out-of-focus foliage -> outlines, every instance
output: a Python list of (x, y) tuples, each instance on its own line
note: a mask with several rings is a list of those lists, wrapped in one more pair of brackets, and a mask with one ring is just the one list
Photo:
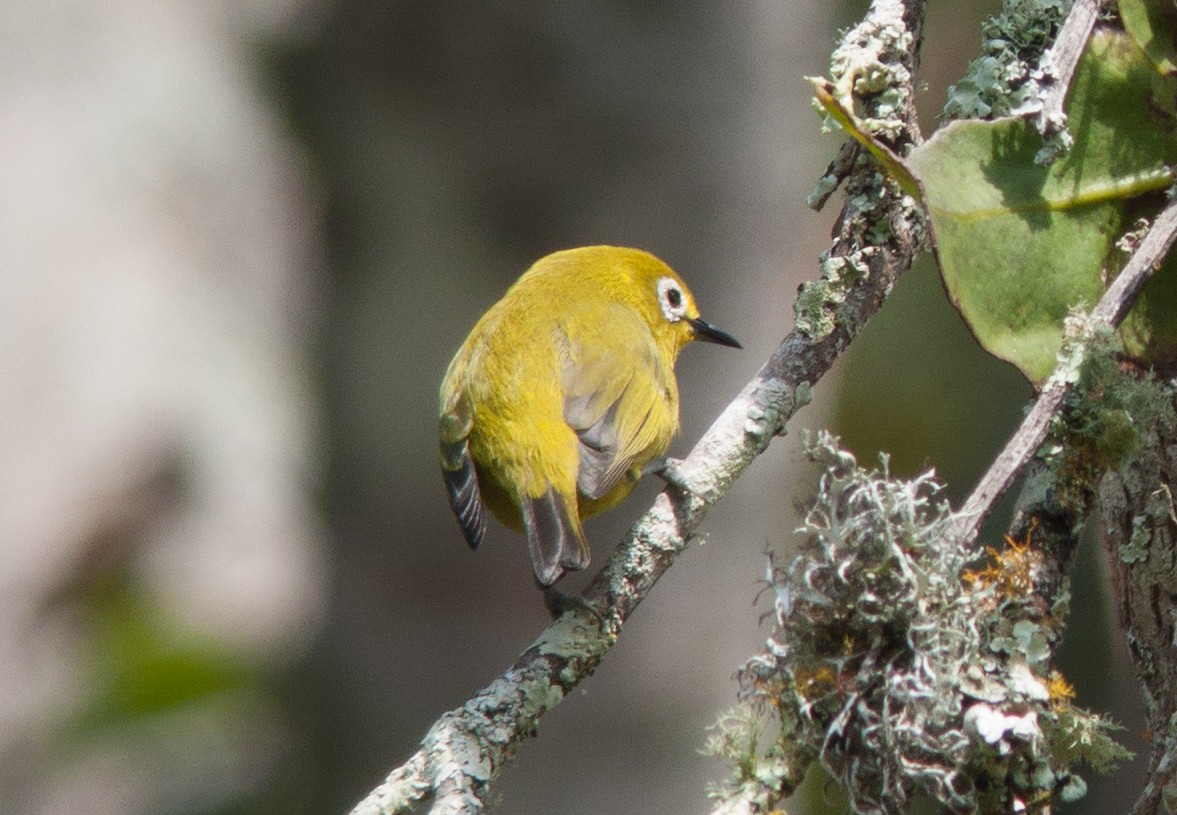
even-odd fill
[(315, 206), (303, 151), (281, 124), (258, 71), (253, 41), (285, 37), (298, 9), (288, 0), (139, 6), (110, 0), (0, 3), (0, 148), (5, 201), (0, 214), (0, 608), (0, 809), (29, 815), (224, 815), (247, 808), (290, 761), (301, 743), (272, 681), (304, 653), (327, 595), (322, 523), (312, 507), (318, 463), (313, 390), (305, 357), (316, 300)]

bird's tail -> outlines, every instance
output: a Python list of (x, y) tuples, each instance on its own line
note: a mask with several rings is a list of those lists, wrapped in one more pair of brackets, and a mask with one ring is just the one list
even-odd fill
[(570, 503), (559, 493), (550, 487), (538, 498), (525, 498), (522, 502), (522, 518), (536, 580), (543, 587), (551, 586), (563, 577), (566, 572), (586, 569), (590, 559), (589, 549), (582, 530), (575, 499)]

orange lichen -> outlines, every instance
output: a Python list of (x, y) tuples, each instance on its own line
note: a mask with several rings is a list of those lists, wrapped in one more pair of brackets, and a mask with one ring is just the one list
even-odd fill
[(1039, 557), (1032, 549), (1031, 539), (1037, 527), (1037, 519), (1032, 519), (1024, 540), (1019, 541), (1008, 535), (1004, 536), (1007, 546), (1004, 550), (986, 547), (992, 562), (979, 570), (966, 570), (961, 577), (971, 589), (992, 587), (1003, 600), (1024, 598), (1034, 590), (1034, 568)]
[(1070, 701), (1075, 698), (1077, 694), (1075, 688), (1057, 671), (1052, 671), (1047, 684), (1047, 688), (1051, 702), (1056, 706), (1060, 706), (1069, 705)]
[(838, 679), (831, 667), (824, 665), (815, 670), (809, 671), (799, 671), (795, 674), (798, 694), (809, 700), (826, 695), (838, 689), (839, 684)]

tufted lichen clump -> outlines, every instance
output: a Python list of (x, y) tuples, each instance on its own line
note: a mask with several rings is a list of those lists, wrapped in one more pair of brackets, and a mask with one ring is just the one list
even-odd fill
[[(1073, 766), (1082, 760), (1101, 770), (1128, 754), (1108, 737), (1109, 722), (1070, 703), (1074, 691), (1050, 666), (1066, 608), (1066, 594), (1049, 609), (1033, 591), (1036, 555), (1028, 539), (993, 551), (983, 567), (971, 549), (943, 533), (953, 516), (931, 471), (911, 480), (892, 479), (883, 456), (880, 470), (866, 470), (828, 434), (820, 433), (807, 446), (808, 455), (824, 467), (816, 501), (799, 531), (805, 538), (803, 552), (784, 568), (770, 562), (768, 576), (775, 593), (775, 628), (765, 651), (740, 668), (741, 702), (763, 719), (733, 717), (752, 737), (742, 742), (721, 724), (712, 746), (737, 761), (737, 775), (727, 792), (744, 795), (753, 780), (763, 788), (796, 788), (798, 758), (815, 757), (841, 783), (856, 813), (903, 812), (914, 797), (930, 797), (954, 811), (1031, 811), (1082, 796), (1086, 788)], [(778, 743), (757, 753), (769, 717), (777, 721)], [(789, 778), (768, 779), (777, 766), (788, 768)]]
[[(1113, 334), (1104, 330), (1085, 339), (1088, 349), (1080, 358), (1083, 364), (1074, 374), (1074, 386), (1068, 395), (1065, 409), (1052, 429), (1057, 444), (1046, 449), (1044, 457), (1052, 469), (1059, 501), (1065, 506), (1086, 507), (1093, 497), (1100, 477), (1108, 470), (1126, 471), (1140, 458), (1155, 459), (1154, 443), (1149, 442), (1149, 434), (1160, 434), (1162, 438), (1172, 437), (1177, 420), (1173, 407), (1174, 388), (1168, 379), (1139, 371), (1137, 366), (1124, 364), (1119, 342)], [(1067, 319), (1065, 342), (1074, 334), (1084, 331), (1084, 316), (1073, 312)]]

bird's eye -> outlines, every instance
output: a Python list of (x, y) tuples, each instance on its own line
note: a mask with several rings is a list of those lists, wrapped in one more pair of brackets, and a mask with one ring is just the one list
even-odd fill
[(658, 280), (657, 289), (660, 306), (666, 318), (671, 322), (676, 322), (684, 317), (686, 312), (686, 299), (682, 290), (677, 282), (673, 278), (665, 277)]

